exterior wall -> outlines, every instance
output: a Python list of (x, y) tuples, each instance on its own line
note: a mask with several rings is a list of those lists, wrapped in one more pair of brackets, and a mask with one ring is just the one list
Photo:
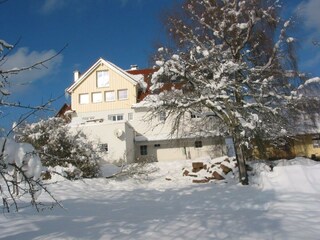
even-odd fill
[[(78, 113), (89, 112), (96, 112), (106, 110), (111, 110), (120, 109), (131, 108), (132, 104), (136, 103), (137, 93), (137, 89), (135, 85), (116, 72), (109, 69), (106, 65), (101, 65), (96, 69), (80, 84), (75, 88), (71, 95), (71, 101), (72, 109)], [(102, 70), (108, 70), (110, 82), (109, 83), (109, 87), (97, 88), (96, 79), (96, 72)], [(115, 101), (109, 102), (105, 101), (104, 96), (105, 91), (113, 91), (114, 89), (116, 97)], [(117, 100), (117, 91), (122, 89), (128, 89), (128, 99), (124, 100)], [(84, 94), (89, 92), (90, 104), (79, 104), (79, 94)], [(99, 103), (92, 103), (92, 94), (97, 92), (101, 92), (103, 96), (103, 102)]]
[(313, 139), (312, 138), (317, 135), (313, 134), (315, 135), (307, 135), (297, 136), (294, 142), (294, 146), (293, 150), (296, 156), (306, 156), (304, 157), (312, 158), (317, 157), (315, 158), (320, 158), (320, 147), (315, 147), (313, 143)]
[(147, 109), (143, 109), (141, 108), (139, 109), (134, 109), (133, 122), (132, 120), (131, 124), (134, 128), (137, 135), (141, 135), (146, 136), (151, 139), (158, 138), (166, 138), (170, 136), (171, 128), (171, 124), (170, 120), (169, 120), (165, 122), (160, 120), (158, 115), (153, 117), (148, 113)]
[[(130, 163), (134, 161), (134, 152), (131, 150), (134, 150), (133, 146), (134, 138), (133, 129), (124, 122), (119, 123), (114, 123), (110, 124), (106, 123), (98, 124), (93, 123), (80, 126), (71, 126), (72, 129), (77, 130), (82, 130), (87, 136), (91, 140), (98, 144), (98, 145), (103, 144), (108, 144), (108, 152), (102, 152), (102, 156), (106, 162), (112, 162), (110, 163), (121, 164), (123, 160), (125, 162)], [(121, 137), (117, 137), (115, 133), (120, 130), (123, 131), (123, 135)]]
[[(218, 157), (226, 155), (226, 149), (223, 138), (214, 138), (187, 139), (177, 139), (157, 141), (146, 141), (136, 142), (135, 147), (136, 157), (136, 161), (165, 161), (178, 160), (195, 159), (201, 157)], [(147, 146), (148, 155), (141, 155), (140, 150), (140, 146)], [(195, 141), (202, 141), (202, 147), (198, 148), (195, 147)]]
[(135, 154), (134, 139), (135, 133), (133, 128), (129, 124), (125, 124), (125, 128), (126, 148), (126, 157), (127, 163), (131, 163), (135, 162)]
[(131, 123), (128, 118), (129, 113), (132, 113), (134, 118), (135, 114), (132, 109), (116, 109), (114, 110), (107, 111), (93, 112), (87, 112), (77, 113), (75, 117), (74, 115), (72, 119), (73, 124), (78, 125), (83, 124), (88, 121), (96, 119), (103, 119), (103, 122), (113, 123), (118, 123), (120, 122), (115, 122), (108, 120), (108, 116), (111, 115), (123, 114), (124, 118), (123, 121), (119, 121), (122, 122), (128, 121)]

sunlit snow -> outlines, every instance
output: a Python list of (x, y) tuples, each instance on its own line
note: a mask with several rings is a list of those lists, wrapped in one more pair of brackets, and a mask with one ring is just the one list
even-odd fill
[[(38, 213), (30, 208), (22, 208), (20, 212), (0, 215), (0, 223), (1, 239), (136, 239), (253, 239), (319, 239), (320, 229), (319, 223), (320, 219), (320, 164), (311, 160), (303, 158), (298, 158), (292, 161), (264, 162), (256, 162), (252, 164), (253, 170), (250, 174), (251, 185), (247, 186), (238, 185), (236, 177), (230, 178), (226, 181), (201, 184), (192, 184), (192, 177), (182, 177), (182, 169), (190, 165), (191, 161), (177, 161), (165, 163), (156, 163), (148, 165), (145, 169), (146, 174), (120, 179), (90, 179), (74, 181), (60, 180), (57, 184), (51, 185), (51, 191), (60, 200), (65, 209), (56, 208)], [(49, 201), (43, 195), (41, 201)], [(271, 172), (270, 164), (274, 165)]]

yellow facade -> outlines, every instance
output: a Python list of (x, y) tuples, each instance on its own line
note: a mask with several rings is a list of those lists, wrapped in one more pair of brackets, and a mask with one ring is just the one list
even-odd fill
[[(99, 64), (87, 74), (85, 72), (85, 78), (80, 78), (81, 82), (73, 87), (71, 91), (71, 101), (72, 109), (78, 113), (91, 112), (95, 112), (109, 110), (122, 109), (126, 109), (131, 108), (132, 104), (136, 103), (137, 95), (137, 84), (132, 80), (128, 79), (128, 77), (111, 67), (101, 61), (101, 63)], [(108, 70), (109, 78), (109, 86), (97, 88), (97, 72)], [(126, 100), (119, 100), (118, 95), (118, 90), (127, 90), (128, 95)], [(115, 97), (115, 101), (107, 101), (104, 93), (110, 91), (114, 91)], [(84, 104), (80, 104), (80, 94), (89, 94), (89, 103)], [(101, 93), (102, 97), (102, 101), (97, 103), (93, 103), (93, 93)]]
[(252, 154), (253, 158), (258, 159), (268, 159), (272, 160), (277, 159), (290, 159), (296, 157), (306, 157), (320, 160), (320, 134), (307, 134), (303, 135), (299, 135), (292, 138), (294, 139), (290, 141), (285, 145), (281, 147), (277, 147), (273, 146), (270, 142), (266, 141), (263, 142), (263, 149), (260, 149), (260, 153), (257, 147), (253, 150)]
[(293, 150), (296, 156), (305, 156), (309, 158), (320, 158), (320, 147), (318, 144), (320, 140), (319, 134), (311, 134), (309, 135), (305, 135), (297, 136), (295, 139), (294, 144), (294, 148)]

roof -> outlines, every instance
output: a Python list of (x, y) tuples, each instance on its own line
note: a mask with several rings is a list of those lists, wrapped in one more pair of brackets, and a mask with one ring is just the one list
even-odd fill
[(95, 71), (98, 66), (102, 64), (106, 66), (112, 70), (116, 72), (127, 80), (134, 84), (134, 85), (138, 84), (138, 82), (137, 78), (133, 76), (129, 73), (112, 63), (101, 58), (97, 61), (97, 62), (92, 65), (84, 74), (82, 74), (80, 78), (70, 86), (67, 90), (68, 93), (70, 93), (82, 83), (91, 73)]
[(66, 112), (71, 110), (71, 106), (65, 103), (60, 109), (55, 116), (58, 117), (64, 117), (64, 115)]

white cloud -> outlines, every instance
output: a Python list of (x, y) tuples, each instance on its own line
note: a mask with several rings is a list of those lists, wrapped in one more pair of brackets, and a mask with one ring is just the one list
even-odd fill
[(62, 8), (67, 4), (68, 0), (45, 0), (40, 9), (41, 13), (46, 14), (50, 13), (54, 11)]
[(317, 31), (319, 34), (320, 32), (320, 16), (319, 12), (320, 8), (320, 1), (318, 0), (309, 0), (299, 5), (298, 10), (302, 15), (302, 16), (305, 20), (305, 22), (306, 26)]
[[(59, 54), (51, 60), (47, 62), (43, 65), (39, 65), (37, 68), (20, 72), (18, 74), (10, 75), (8, 79), (10, 84), (10, 90), (13, 91), (22, 87), (20, 86), (27, 86), (36, 81), (51, 74), (55, 71), (62, 61), (63, 57), (61, 54)], [(18, 49), (15, 53), (9, 55), (5, 62), (1, 67), (2, 70), (10, 70), (10, 69), (27, 67), (31, 66), (35, 63), (43, 61), (57, 54), (56, 50), (49, 50), (40, 52), (36, 51), (32, 51), (30, 52), (28, 48), (23, 47)]]

